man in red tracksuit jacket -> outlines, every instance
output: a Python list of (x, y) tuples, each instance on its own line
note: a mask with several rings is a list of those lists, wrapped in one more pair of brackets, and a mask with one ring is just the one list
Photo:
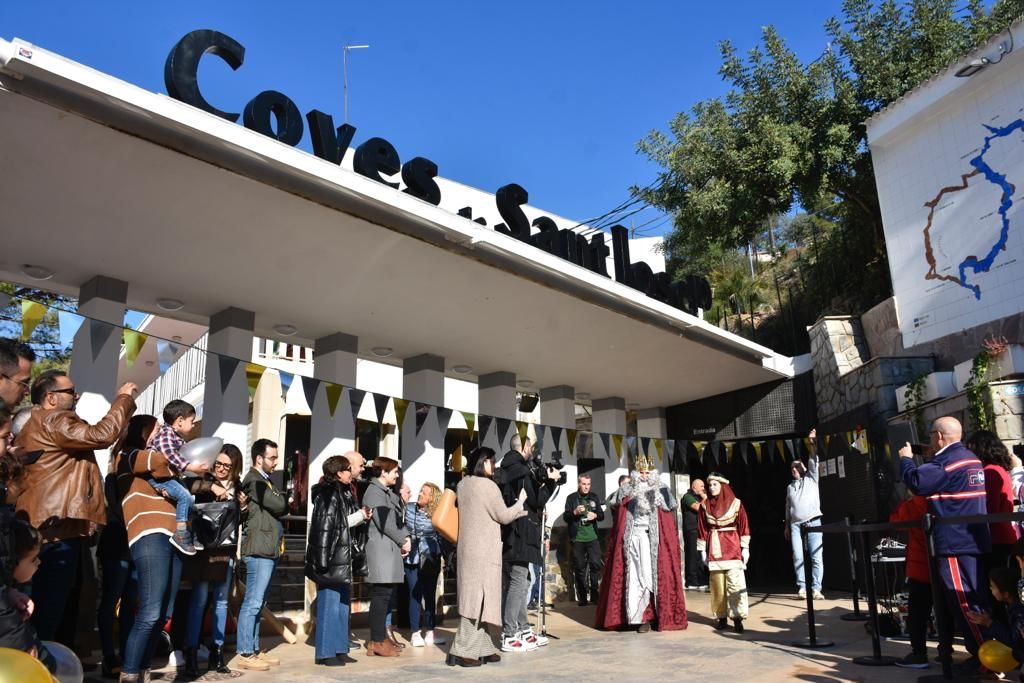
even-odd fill
[[(929, 512), (939, 518), (987, 514), (985, 480), (982, 461), (961, 443), (962, 426), (954, 417), (941, 417), (934, 422), (929, 433), (931, 446), (935, 454), (931, 460), (919, 466), (914, 465), (910, 444), (899, 450), (901, 477), (911, 492), (926, 497)], [(976, 657), (983, 636), (980, 627), (967, 619), (967, 613), (983, 610), (988, 603), (988, 583), (983, 574), (983, 557), (992, 549), (988, 523), (936, 525), (933, 533), (939, 576), (948, 613), (942, 615), (940, 605), (935, 605), (938, 618), (952, 616), (972, 657), (959, 666), (967, 672), (977, 673), (980, 665)], [(944, 655), (952, 652), (952, 642), (939, 642), (939, 654)], [(952, 629), (944, 629), (949, 636)]]

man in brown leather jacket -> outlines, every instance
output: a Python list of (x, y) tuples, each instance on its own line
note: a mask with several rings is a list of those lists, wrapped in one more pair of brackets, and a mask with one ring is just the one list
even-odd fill
[(120, 388), (107, 414), (95, 425), (88, 424), (74, 412), (78, 397), (74, 385), (63, 371), (52, 370), (40, 374), (32, 384), (31, 396), (34, 407), (16, 442), (26, 453), (39, 453), (38, 458), (25, 467), (24, 490), (17, 500), (17, 516), (28, 520), (42, 535), (43, 545), (39, 556), (41, 565), (33, 580), (33, 595), (35, 610), (32, 620), (41, 640), (53, 640), (67, 605), (77, 573), (82, 543), (106, 522), (103, 482), (93, 449), (109, 448), (118, 439), (136, 408), (134, 397), (138, 387), (128, 382)]

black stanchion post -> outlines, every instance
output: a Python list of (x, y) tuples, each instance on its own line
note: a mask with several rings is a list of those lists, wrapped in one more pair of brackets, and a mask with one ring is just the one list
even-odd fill
[(808, 524), (805, 522), (800, 524), (800, 530), (804, 561), (803, 562), (807, 602), (808, 638), (791, 642), (792, 646), (811, 649), (830, 647), (835, 644), (831, 641), (817, 639), (813, 600), (812, 578), (809, 543), (808, 538)]
[[(863, 563), (863, 559), (858, 556), (858, 551), (855, 549), (851, 531), (847, 530), (846, 535), (850, 565), (853, 607), (853, 612), (841, 615), (840, 619), (846, 621), (866, 621), (869, 617), (860, 611), (859, 598), (859, 590), (860, 584), (858, 574), (858, 566)], [(853, 525), (853, 518), (848, 514), (845, 519), (848, 527)], [(867, 566), (870, 567), (870, 561)]]
[(874, 585), (874, 573), (872, 569), (871, 559), (867, 550), (866, 536), (867, 532), (857, 532), (857, 548), (859, 556), (864, 559), (865, 581), (867, 595), (869, 620), (871, 625), (872, 647), (872, 655), (852, 658), (854, 663), (867, 666), (887, 666), (895, 664), (896, 659), (892, 657), (882, 656), (881, 651), (877, 606), (877, 597)]

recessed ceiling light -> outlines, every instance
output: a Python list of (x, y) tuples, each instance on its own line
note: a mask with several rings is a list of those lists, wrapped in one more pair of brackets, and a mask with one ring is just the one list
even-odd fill
[(378, 357), (388, 357), (394, 354), (394, 349), (390, 347), (382, 346), (374, 347), (370, 350), (372, 354)]
[(145, 361), (145, 363), (146, 366), (151, 367), (155, 365), (154, 361), (150, 360)]
[(577, 392), (575, 397), (581, 400), (589, 400), (591, 397), (590, 393), (584, 392)]
[(32, 279), (41, 281), (50, 279), (54, 276), (54, 272), (44, 266), (28, 264), (23, 264), (20, 269), (23, 274)]
[(461, 364), (459, 365), (455, 365), (452, 369), (454, 373), (461, 374), (467, 374), (473, 371), (470, 365)]
[(522, 379), (517, 382), (519, 387), (523, 387), (525, 388), (532, 387), (534, 384), (533, 380), (527, 379)]
[(184, 302), (173, 298), (158, 298), (156, 301), (157, 306), (162, 310), (171, 312), (181, 310), (184, 306)]
[(273, 330), (277, 333), (282, 336), (291, 336), (297, 333), (297, 329), (294, 325), (286, 324), (278, 324), (273, 326)]
[(173, 336), (172, 337), (172, 341), (178, 343), (182, 342), (182, 337), (179, 335), (175, 335)]

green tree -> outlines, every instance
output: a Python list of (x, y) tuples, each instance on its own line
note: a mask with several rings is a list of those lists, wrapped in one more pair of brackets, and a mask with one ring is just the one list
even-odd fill
[(781, 231), (780, 257), (787, 248), (798, 254), (777, 263), (791, 269), (778, 275), (785, 282), (815, 284), (796, 306), (811, 320), (834, 306), (845, 307), (844, 313), (858, 313), (891, 294), (881, 216), (864, 121), (1024, 14), (1024, 0), (997, 0), (988, 11), (981, 0), (913, 0), (907, 1), (845, 0), (841, 17), (829, 19), (825, 27), (831, 41), (817, 58), (806, 64), (800, 61), (773, 27), (764, 27), (761, 42), (742, 56), (731, 42), (722, 41), (720, 75), (731, 87), (724, 96), (701, 101), (669, 122), (667, 131), (654, 131), (638, 145), (639, 151), (661, 166), (658, 182), (648, 188), (632, 188), (635, 195), (673, 215), (673, 229), (665, 238), (666, 263), (674, 277), (711, 273), (712, 287), (716, 287), (714, 265), (725, 251), (742, 249), (759, 239), (768, 223), (803, 208), (811, 214), (787, 220)]

